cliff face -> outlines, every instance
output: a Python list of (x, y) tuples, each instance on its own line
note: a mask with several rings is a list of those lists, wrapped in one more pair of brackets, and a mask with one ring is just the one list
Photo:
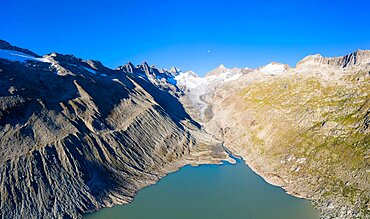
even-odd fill
[(97, 61), (86, 61), (72, 56), (53, 53), (42, 58), (25, 50), (11, 50), (15, 47), (3, 47), (0, 61), (0, 218), (78, 218), (83, 213), (91, 212), (106, 206), (130, 202), (137, 190), (154, 183), (166, 174), (174, 171), (186, 164), (218, 163), (228, 155), (221, 149), (221, 144), (201, 130), (200, 126), (189, 117), (180, 103), (174, 96), (137, 74), (107, 68)]
[(368, 50), (358, 50), (354, 52), (344, 56), (338, 57), (323, 57), (319, 54), (308, 56), (303, 59), (299, 62), (297, 64), (297, 68), (303, 68), (307, 67), (307, 65), (327, 66), (338, 67), (344, 68), (354, 66), (356, 65), (367, 64), (370, 62), (370, 51)]
[(204, 96), (205, 101), (211, 105), (212, 112), (209, 120), (204, 122), (206, 129), (224, 141), (226, 146), (235, 153), (242, 156), (251, 167), (268, 181), (272, 183), (283, 187), (288, 193), (311, 200), (321, 210), (323, 219), (336, 217), (345, 218), (367, 218), (370, 213), (369, 197), (370, 191), (369, 183), (370, 179), (369, 145), (370, 139), (369, 117), (370, 113), (370, 61), (369, 57), (370, 51), (357, 51), (346, 56), (335, 58), (326, 58), (319, 56), (309, 56), (297, 64), (297, 68), (286, 70), (277, 75), (266, 75), (258, 69), (235, 80), (219, 86)]

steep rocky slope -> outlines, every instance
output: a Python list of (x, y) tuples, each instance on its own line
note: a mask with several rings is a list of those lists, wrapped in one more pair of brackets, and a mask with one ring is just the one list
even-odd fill
[(323, 218), (339, 217), (344, 218), (369, 218), (370, 212), (370, 161), (370, 130), (369, 126), (370, 116), (370, 51), (363, 51), (359, 50), (347, 56), (332, 58), (325, 58), (319, 55), (307, 57), (298, 63), (296, 69), (282, 68), (278, 75), (274, 70), (271, 75), (263, 71), (263, 67), (244, 75), (238, 79), (218, 86), (203, 97), (207, 103), (211, 105), (212, 112), (207, 120), (203, 120), (208, 131), (225, 141), (225, 145), (236, 154), (240, 155), (252, 168), (269, 182), (283, 187), (288, 193), (311, 200), (321, 211)]
[[(92, 212), (103, 207), (130, 202), (137, 190), (154, 183), (162, 177), (186, 164), (218, 163), (222, 160), (231, 160), (223, 149), (222, 142), (269, 182), (281, 186), (290, 194), (311, 200), (321, 211), (323, 218), (369, 218), (370, 212), (369, 114), (370, 110), (370, 51), (359, 50), (346, 56), (330, 58), (315, 55), (306, 57), (294, 68), (275, 62), (256, 69), (229, 69), (221, 65), (202, 78), (191, 72), (182, 72), (176, 68), (165, 70), (144, 63), (138, 66), (128, 63), (113, 70), (96, 61), (79, 59), (71, 55), (52, 53), (42, 57), (26, 49), (18, 48), (0, 39), (0, 218), (79, 218), (84, 213)], [(198, 121), (202, 124), (211, 135), (204, 131)]]
[[(79, 218), (84, 213), (91, 212), (103, 207), (130, 202), (136, 191), (155, 182), (166, 174), (174, 171), (186, 164), (218, 163), (223, 159), (228, 159), (220, 144), (202, 130), (199, 125), (191, 119), (175, 96), (177, 88), (172, 85), (159, 86), (141, 75), (152, 73), (153, 69), (144, 64), (142, 66), (112, 70), (103, 66), (100, 62), (80, 59), (73, 56), (54, 53), (41, 57), (29, 51), (12, 46), (4, 41), (0, 41), (0, 210), (0, 218)], [(158, 72), (161, 76), (169, 72)]]

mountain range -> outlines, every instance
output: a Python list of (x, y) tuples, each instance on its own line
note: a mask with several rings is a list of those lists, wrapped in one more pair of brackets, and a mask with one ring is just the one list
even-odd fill
[(98, 61), (81, 59), (71, 55), (64, 55), (55, 52), (42, 56), (28, 50), (14, 46), (5, 41), (0, 41), (0, 216), (4, 218), (79, 218), (85, 213), (93, 212), (103, 207), (129, 203), (137, 191), (185, 165), (218, 164), (224, 161), (235, 162), (228, 155), (225, 148), (242, 157), (251, 168), (268, 182), (282, 187), (290, 194), (308, 199), (320, 210), (322, 218), (365, 218), (369, 216), (370, 208), (369, 198), (370, 190), (369, 136), (370, 110), (370, 50), (359, 50), (342, 57), (325, 58), (320, 55), (307, 56), (294, 67), (274, 62), (256, 69), (242, 68), (226, 68), (223, 64), (202, 77), (191, 71), (183, 72), (175, 67), (168, 70), (150, 66), (145, 62), (139, 65), (128, 63), (111, 70)]

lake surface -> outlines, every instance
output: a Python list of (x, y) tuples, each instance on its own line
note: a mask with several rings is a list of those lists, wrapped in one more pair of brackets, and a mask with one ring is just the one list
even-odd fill
[(204, 165), (197, 167), (185, 166), (177, 172), (170, 174), (162, 179), (155, 185), (150, 186), (138, 192), (132, 203), (122, 206), (116, 206), (112, 208), (106, 208), (92, 214), (85, 215), (84, 219), (186, 219), (235, 219), (240, 218), (255, 219), (310, 219), (319, 218), (318, 213), (307, 200), (296, 198), (287, 194), (280, 188), (266, 183), (261, 177), (256, 174), (240, 159), (236, 159), (237, 163), (234, 165), (227, 163), (220, 165)]

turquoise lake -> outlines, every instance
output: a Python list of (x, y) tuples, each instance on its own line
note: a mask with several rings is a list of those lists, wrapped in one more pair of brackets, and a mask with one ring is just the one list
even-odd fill
[(266, 183), (261, 177), (256, 174), (240, 159), (236, 159), (237, 163), (235, 165), (227, 163), (220, 165), (202, 165), (197, 167), (185, 166), (177, 172), (170, 174), (162, 179), (156, 184), (139, 191), (133, 202), (127, 205), (103, 209), (93, 214), (85, 215), (84, 219), (186, 219), (236, 219), (240, 218), (255, 219), (312, 219), (319, 218), (318, 213), (307, 200), (296, 198), (285, 193), (283, 189)]

